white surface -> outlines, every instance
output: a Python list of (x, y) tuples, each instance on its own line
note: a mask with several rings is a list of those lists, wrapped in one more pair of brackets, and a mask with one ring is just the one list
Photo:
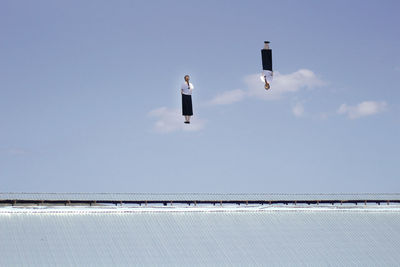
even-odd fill
[(218, 207), (113, 207), (18, 207), (7, 206), (0, 208), (0, 266), (127, 266), (140, 265), (159, 266), (222, 265), (271, 266), (396, 266), (400, 261), (400, 208), (396, 205), (374, 205), (368, 206), (342, 205), (344, 206), (294, 207), (282, 206), (264, 207), (260, 206), (240, 207), (236, 206)]
[(381, 212), (385, 213), (390, 212), (400, 213), (400, 205), (356, 205), (352, 204), (342, 205), (294, 205), (242, 205), (240, 206), (235, 204), (227, 205), (200, 205), (196, 206), (180, 205), (161, 206), (161, 205), (150, 204), (147, 206), (132, 206), (128, 205), (108, 206), (25, 206), (21, 205), (0, 207), (0, 214), (17, 214), (40, 213), (78, 213), (140, 213), (153, 212), (164, 213), (179, 212), (183, 213), (188, 212), (202, 212), (206, 213), (225, 212), (310, 212)]

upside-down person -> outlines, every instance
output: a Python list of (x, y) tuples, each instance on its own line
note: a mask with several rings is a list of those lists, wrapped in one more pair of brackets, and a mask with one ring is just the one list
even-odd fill
[(266, 90), (270, 89), (270, 82), (271, 84), (273, 78), (272, 59), (272, 51), (269, 47), (269, 41), (265, 41), (264, 43), (264, 47), (261, 51), (262, 59), (263, 73), (262, 73), (265, 84), (265, 88)]

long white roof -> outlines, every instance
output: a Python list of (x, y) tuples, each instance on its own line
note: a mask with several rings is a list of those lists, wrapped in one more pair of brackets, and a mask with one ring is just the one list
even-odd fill
[(225, 205), (221, 206), (205, 205), (192, 206), (182, 205), (165, 206), (161, 205), (137, 206), (44, 206), (0, 205), (0, 266), (77, 266), (123, 266), (144, 265), (183, 266), (194, 265), (299, 266), (396, 266), (400, 261), (400, 206), (396, 204), (384, 205), (348, 205)]

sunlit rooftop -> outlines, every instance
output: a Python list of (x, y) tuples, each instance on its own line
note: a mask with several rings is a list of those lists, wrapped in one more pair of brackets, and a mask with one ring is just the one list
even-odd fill
[(288, 266), (299, 265), (318, 266), (325, 265), (340, 266), (351, 265), (394, 266), (400, 262), (398, 251), (400, 247), (400, 199), (398, 194), (326, 194), (314, 195), (254, 194), (28, 194), (1, 193), (0, 198), (0, 255), (0, 266), (34, 265), (38, 266), (69, 265), (99, 266), (166, 265), (279, 265)]

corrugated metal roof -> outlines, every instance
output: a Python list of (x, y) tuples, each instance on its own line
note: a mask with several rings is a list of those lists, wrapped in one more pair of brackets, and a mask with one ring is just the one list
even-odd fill
[(400, 206), (378, 205), (372, 207), (345, 208), (339, 211), (334, 208), (272, 208), (250, 209), (246, 211), (242, 208), (223, 209), (210, 207), (210, 212), (200, 212), (201, 208), (193, 207), (182, 209), (160, 209), (144, 208), (138, 209), (97, 207), (93, 208), (12, 207), (8, 206), (0, 208), (0, 266), (59, 266), (98, 266), (167, 265), (180, 266), (197, 265), (296, 266), (397, 266), (400, 260)]
[(367, 193), (361, 194), (261, 194), (220, 194), (214, 193), (182, 193), (161, 194), (147, 193), (0, 193), (0, 200), (72, 200), (77, 200), (88, 201), (92, 200), (103, 201), (162, 201), (187, 200), (189, 201), (194, 200), (205, 201), (203, 200), (218, 201), (228, 201), (232, 200), (247, 201), (256, 201), (261, 200), (268, 201), (283, 200), (281, 201), (304, 200), (373, 200), (400, 200), (400, 193), (380, 194)]

